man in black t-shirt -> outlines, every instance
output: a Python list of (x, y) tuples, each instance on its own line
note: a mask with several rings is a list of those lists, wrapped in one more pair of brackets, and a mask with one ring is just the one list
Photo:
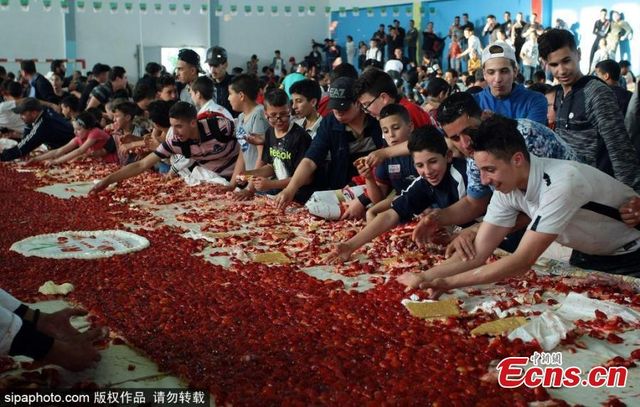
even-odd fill
[(207, 52), (207, 56), (206, 61), (210, 69), (210, 77), (212, 78), (214, 85), (214, 91), (213, 100), (218, 104), (226, 108), (232, 114), (235, 119), (240, 113), (233, 110), (228, 99), (229, 95), (228, 89), (234, 77), (227, 72), (228, 66), (227, 53), (225, 49), (218, 46), (210, 48)]

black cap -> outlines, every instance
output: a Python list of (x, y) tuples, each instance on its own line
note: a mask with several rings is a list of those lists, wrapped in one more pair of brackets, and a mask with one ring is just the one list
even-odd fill
[(184, 48), (179, 50), (178, 55), (178, 60), (183, 61), (197, 68), (198, 72), (203, 72), (200, 63), (200, 56), (194, 51), (190, 49)]
[(332, 81), (329, 87), (329, 99), (328, 108), (343, 111), (348, 110), (351, 106), (355, 99), (353, 88), (355, 81), (353, 78), (347, 77), (339, 77)]
[(212, 65), (221, 65), (227, 62), (227, 51), (223, 48), (218, 46), (214, 46), (207, 50), (206, 59), (207, 64)]
[(19, 105), (12, 109), (12, 113), (13, 112), (17, 114), (20, 114), (26, 111), (43, 111), (43, 105), (37, 99), (33, 98), (26, 98), (21, 101)]
[(93, 75), (97, 75), (101, 73), (108, 72), (109, 72), (111, 68), (108, 65), (100, 63), (96, 63), (93, 67), (92, 69), (92, 73)]

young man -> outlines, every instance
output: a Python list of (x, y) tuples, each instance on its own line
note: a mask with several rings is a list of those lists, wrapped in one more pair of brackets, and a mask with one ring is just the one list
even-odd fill
[(202, 70), (200, 63), (200, 56), (194, 51), (190, 49), (184, 48), (178, 51), (178, 60), (176, 64), (176, 80), (180, 83), (179, 90), (179, 100), (193, 104), (189, 92), (189, 87), (198, 77)]
[(120, 66), (114, 66), (109, 73), (109, 80), (105, 83), (94, 88), (92, 91), (85, 110), (101, 106), (110, 101), (114, 96), (115, 92), (126, 89), (128, 81), (125, 69)]
[[(474, 244), (477, 257), (463, 262), (457, 254), (440, 265), (421, 273), (406, 273), (397, 280), (411, 288), (431, 288), (437, 291), (495, 282), (527, 271), (554, 240), (586, 254), (578, 261), (572, 257), (571, 264), (579, 267), (635, 277), (640, 276), (640, 230), (629, 227), (620, 219), (617, 208), (637, 195), (631, 188), (589, 165), (568, 161), (536, 157), (531, 155), (514, 122), (495, 115), (481, 124), (473, 139), (474, 156), (481, 173), (483, 184), (492, 186), (496, 189)], [(488, 265), (486, 261), (515, 224), (520, 211), (532, 219), (515, 253)]]
[(41, 145), (44, 144), (50, 149), (55, 149), (66, 145), (74, 136), (74, 132), (72, 124), (59, 114), (51, 109), (44, 107), (36, 98), (25, 98), (12, 110), (14, 113), (19, 114), (26, 126), (24, 130), (24, 135), (17, 146), (2, 151), (0, 155), (0, 161), (11, 161), (23, 157), (27, 155)]
[(178, 97), (176, 82), (173, 76), (169, 75), (163, 75), (157, 79), (157, 88), (156, 99), (167, 101), (177, 101)]
[(322, 116), (317, 112), (317, 107), (322, 95), (321, 89), (317, 81), (306, 79), (292, 84), (289, 90), (291, 97), (293, 112), (296, 118), (295, 122), (307, 131), (311, 138), (314, 139), (322, 119)]
[(75, 119), (80, 112), (80, 100), (76, 96), (72, 95), (68, 95), (62, 99), (60, 104), (61, 110), (62, 115), (66, 118), (71, 121), (71, 120)]
[(237, 112), (233, 111), (232, 107), (229, 101), (229, 86), (235, 77), (227, 72), (228, 66), (227, 53), (224, 48), (216, 46), (211, 48), (207, 52), (207, 56), (206, 61), (209, 66), (211, 79), (213, 80), (214, 91), (212, 100), (213, 99), (217, 104), (222, 106), (230, 112), (235, 117), (239, 116)]
[[(323, 119), (317, 133), (305, 155), (304, 159), (300, 162), (287, 187), (277, 195), (275, 202), (278, 207), (282, 209), (290, 203), (300, 188), (312, 182), (314, 174), (321, 168), (322, 176), (316, 176), (316, 189), (332, 190), (340, 189), (347, 185), (358, 172), (352, 162), (383, 146), (380, 127), (375, 119), (364, 113), (353, 92), (354, 79), (349, 77), (343, 77), (333, 80), (329, 89), (329, 107), (334, 112)], [(326, 162), (328, 153), (330, 153), (330, 161), (327, 167)]]
[(198, 111), (199, 116), (207, 112), (215, 112), (223, 115), (233, 121), (233, 117), (227, 109), (217, 103), (213, 99), (213, 81), (204, 75), (196, 79), (189, 88), (190, 95)]
[(586, 163), (603, 171), (640, 192), (640, 166), (636, 152), (624, 126), (624, 118), (619, 108), (612, 90), (603, 82), (592, 76), (584, 76), (579, 69), (580, 53), (577, 48), (575, 39), (571, 32), (565, 30), (551, 29), (539, 37), (539, 53), (553, 75), (559, 82), (561, 87), (556, 96), (556, 131), (578, 154), (584, 158)]
[[(97, 183), (90, 192), (93, 193), (100, 192), (111, 184), (133, 177), (153, 167), (163, 159), (179, 154), (191, 162), (185, 168), (190, 169), (196, 166), (202, 166), (223, 176), (229, 177), (232, 173), (239, 151), (239, 148), (234, 136), (234, 122), (221, 115), (198, 120), (195, 107), (191, 103), (181, 101), (176, 103), (169, 111), (171, 127), (164, 142), (154, 151), (141, 160), (130, 164), (111, 174)], [(179, 172), (178, 168), (172, 168), (172, 172)]]
[[(466, 196), (456, 203), (444, 209), (437, 211), (421, 220), (414, 230), (413, 239), (420, 245), (428, 242), (431, 233), (439, 227), (465, 224), (484, 214), (492, 194), (491, 188), (481, 183), (480, 172), (473, 159), (474, 152), (471, 141), (470, 133), (480, 126), (482, 111), (473, 96), (464, 92), (452, 95), (443, 102), (438, 109), (438, 118), (449, 141), (466, 157), (468, 182)], [(579, 160), (571, 148), (558, 136), (542, 124), (526, 119), (510, 120), (515, 124), (516, 128), (524, 139), (529, 151), (535, 156), (571, 160)], [(476, 230), (472, 227), (453, 243), (452, 247), (458, 250), (471, 249), (466, 255), (473, 256), (472, 249), (466, 242), (472, 241)]]
[(529, 119), (546, 125), (546, 110), (547, 104), (543, 95), (529, 90), (514, 81), (518, 72), (518, 67), (514, 49), (506, 43), (495, 43), (485, 48), (482, 54), (482, 68), (485, 79), (488, 85), (484, 90), (473, 95), (478, 103), (483, 110), (488, 110), (513, 119)]
[[(295, 170), (305, 155), (307, 149), (311, 143), (311, 138), (307, 132), (297, 124), (290, 121), (289, 99), (283, 89), (274, 89), (265, 94), (265, 115), (271, 126), (266, 132), (262, 161), (266, 164), (252, 171), (248, 171), (243, 174), (251, 177), (247, 188), (239, 192), (247, 198), (252, 197), (255, 190), (261, 193), (276, 193), (287, 187)], [(304, 203), (310, 196), (310, 190), (303, 188), (298, 192), (295, 200), (300, 203)]]
[(394, 103), (398, 103), (405, 107), (408, 111), (415, 128), (419, 128), (428, 125), (434, 124), (430, 116), (416, 104), (410, 101), (399, 93), (397, 88), (392, 78), (384, 71), (374, 68), (370, 68), (365, 70), (355, 82), (353, 91), (364, 112), (378, 119), (381, 111), (383, 107)]
[(596, 64), (595, 71), (596, 75), (608, 85), (613, 92), (615, 96), (623, 116), (625, 117), (629, 103), (633, 93), (623, 88), (619, 85), (620, 79), (620, 65), (615, 61), (611, 59), (606, 59), (608, 60), (601, 61)]
[(29, 90), (26, 96), (38, 99), (47, 102), (55, 103), (60, 99), (55, 95), (52, 84), (43, 76), (36, 71), (35, 61), (31, 60), (23, 60), (20, 64), (20, 72), (22, 77), (28, 81), (29, 85)]
[(110, 66), (100, 63), (96, 63), (93, 67), (88, 81), (83, 90), (80, 99), (80, 103), (79, 108), (81, 111), (85, 110), (87, 104), (91, 96), (91, 92), (98, 86), (104, 84), (108, 81), (109, 75), (110, 70), (111, 70)]
[(434, 206), (444, 208), (454, 203), (465, 195), (466, 176), (464, 174), (464, 160), (456, 159), (452, 162), (451, 154), (443, 137), (438, 130), (432, 127), (425, 127), (416, 130), (412, 133), (408, 144), (415, 169), (419, 175), (401, 194), (393, 200), (390, 207), (368, 220), (367, 226), (360, 231), (357, 235), (345, 242), (338, 243), (331, 254), (331, 259), (338, 261), (347, 261), (353, 252), (365, 244), (401, 223), (408, 222), (424, 211)]

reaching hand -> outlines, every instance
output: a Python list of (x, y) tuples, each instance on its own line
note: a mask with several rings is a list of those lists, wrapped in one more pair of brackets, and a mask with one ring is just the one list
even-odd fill
[(52, 347), (43, 360), (43, 362), (57, 365), (72, 371), (80, 371), (89, 367), (95, 362), (100, 361), (100, 355), (97, 350), (93, 345), (94, 342), (104, 339), (108, 334), (108, 330), (101, 328), (97, 328), (64, 340), (56, 339)]
[(347, 207), (346, 209), (340, 218), (341, 220), (346, 219), (363, 219), (366, 213), (366, 209), (364, 205), (357, 199), (353, 199), (347, 203)]
[(432, 280), (426, 280), (420, 283), (419, 288), (427, 291), (427, 295), (429, 299), (433, 299), (433, 300), (437, 299), (446, 291), (450, 288), (447, 284), (445, 279), (441, 278), (436, 278)]
[(76, 316), (82, 316), (87, 314), (87, 312), (79, 308), (65, 308), (65, 309), (49, 314), (42, 313), (39, 319), (38, 319), (36, 328), (40, 331), (56, 339), (67, 339), (80, 334), (80, 332), (71, 325), (70, 318)]
[(251, 182), (257, 191), (266, 191), (272, 189), (271, 181), (268, 179), (264, 177), (259, 176), (255, 176), (251, 178)]
[(275, 206), (279, 209), (283, 210), (287, 207), (290, 202), (292, 202), (295, 194), (295, 192), (293, 192), (287, 188), (286, 188), (281, 191), (281, 192), (277, 194), (273, 201)]
[(384, 149), (379, 149), (369, 153), (369, 154), (366, 158), (366, 164), (371, 168), (373, 168), (381, 164), (387, 157), (384, 151)]
[(244, 201), (252, 199), (254, 197), (255, 193), (247, 188), (236, 192), (234, 192), (232, 198), (233, 201)]
[(448, 245), (446, 249), (445, 256), (447, 258), (451, 257), (454, 253), (458, 253), (464, 262), (475, 257), (475, 247), (474, 243), (477, 232), (475, 229), (466, 228), (462, 230), (454, 240)]
[(341, 242), (335, 245), (335, 246), (326, 258), (327, 263), (331, 264), (335, 264), (344, 262), (348, 261), (350, 257), (354, 250), (347, 242)]
[(405, 290), (405, 292), (414, 289), (419, 288), (420, 284), (425, 280), (423, 273), (407, 272), (397, 277), (397, 281), (402, 284), (408, 287)]
[(98, 193), (105, 189), (109, 184), (109, 183), (105, 181), (105, 179), (104, 179), (102, 180), (101, 180), (96, 184), (94, 186), (89, 192), (89, 195), (93, 195)]
[(440, 227), (440, 225), (438, 221), (439, 209), (431, 209), (426, 211), (414, 229), (412, 236), (412, 240), (415, 241), (418, 247), (424, 247), (436, 233)]

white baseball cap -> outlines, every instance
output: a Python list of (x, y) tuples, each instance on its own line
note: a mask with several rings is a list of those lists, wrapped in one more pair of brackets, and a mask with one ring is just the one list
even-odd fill
[(482, 65), (484, 65), (488, 60), (498, 58), (506, 58), (516, 63), (517, 62), (514, 49), (507, 43), (498, 41), (500, 42), (495, 42), (485, 47), (482, 53)]

